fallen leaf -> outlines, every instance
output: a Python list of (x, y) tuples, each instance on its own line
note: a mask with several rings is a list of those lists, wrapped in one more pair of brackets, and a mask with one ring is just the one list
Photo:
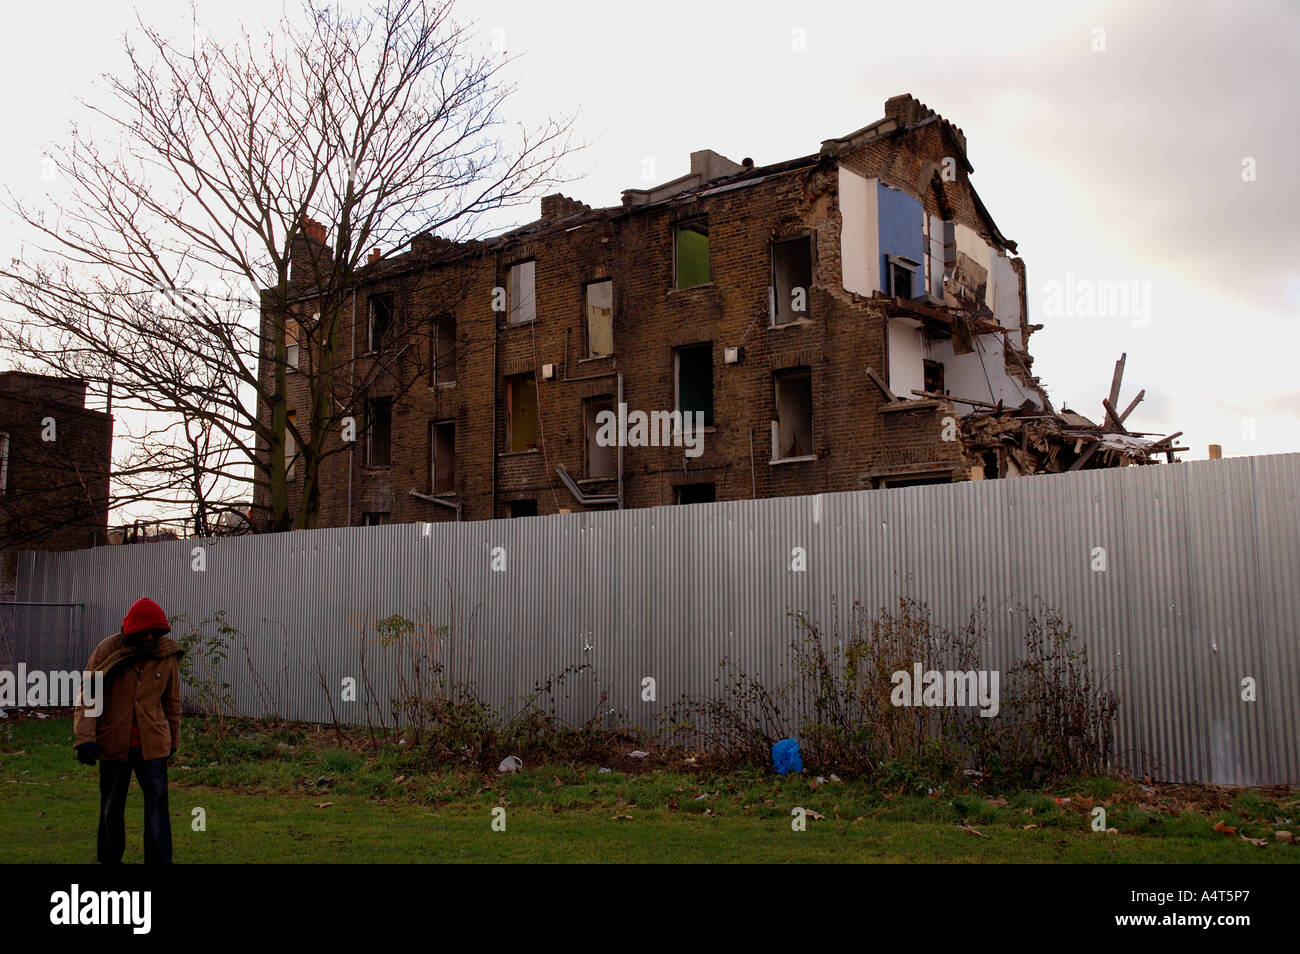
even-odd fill
[(1266, 847), (1268, 843), (1266, 839), (1250, 838), (1244, 835), (1240, 835), (1241, 839), (1261, 848)]
[(1274, 838), (1280, 842), (1289, 844), (1293, 842), (1293, 836), (1292, 832), (1283, 830), (1274, 831)]
[(988, 835), (983, 833), (968, 825), (957, 826), (962, 830), (983, 838), (991, 838)]
[(323, 802), (317, 803), (315, 805), (316, 808), (325, 808), (330, 807), (335, 803), (331, 802)]
[(1230, 835), (1236, 833), (1237, 827), (1228, 825), (1222, 820), (1218, 820), (1213, 827), (1213, 830), (1220, 833)]
[(1006, 797), (1000, 797), (992, 798), (987, 800), (988, 804), (994, 807), (1004, 807), (1008, 804)]
[(813, 810), (806, 810), (805, 813), (807, 818), (814, 820), (824, 820), (825, 816)]
[(1026, 824), (1022, 826), (1023, 830), (1031, 830), (1035, 829), (1039, 827), (1037, 824)]

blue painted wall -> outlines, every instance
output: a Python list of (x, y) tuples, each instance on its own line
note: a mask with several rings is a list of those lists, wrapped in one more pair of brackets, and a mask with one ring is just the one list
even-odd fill
[(912, 285), (914, 297), (922, 297), (925, 293), (924, 269), (925, 255), (925, 237), (923, 231), (922, 203), (919, 199), (886, 185), (878, 182), (878, 217), (880, 257), (879, 268), (882, 290), (887, 283), (888, 268), (886, 255), (902, 256), (920, 264), (915, 267)]

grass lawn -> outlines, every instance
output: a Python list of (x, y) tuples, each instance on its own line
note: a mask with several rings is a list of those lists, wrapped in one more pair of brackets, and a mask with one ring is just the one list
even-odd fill
[[(231, 730), (220, 742), (202, 720), (186, 720), (186, 738), (169, 774), (176, 861), (183, 863), (226, 862), (977, 862), (1300, 863), (1300, 847), (1275, 841), (1274, 829), (1293, 830), (1300, 807), (1297, 791), (1160, 785), (1153, 792), (1124, 781), (1094, 778), (1050, 792), (1004, 793), (995, 799), (979, 791), (918, 795), (876, 791), (863, 782), (829, 782), (813, 790), (807, 777), (780, 778), (755, 769), (719, 773), (666, 762), (657, 752), (644, 762), (610, 759), (616, 770), (602, 774), (596, 766), (545, 765), (502, 776), (455, 768), (429, 769), (420, 754), (391, 744), (375, 752), (356, 742), (340, 745), (326, 729), (304, 726)], [(70, 718), (11, 718), (0, 723), (0, 862), (92, 862), (98, 802), (97, 771), (74, 762)], [(140, 794), (133, 782), (127, 810), (128, 862), (141, 861)], [(1103, 806), (1114, 835), (1091, 831), (1091, 808)], [(791, 830), (795, 806), (825, 817), (808, 819), (804, 831)], [(493, 831), (493, 811), (504, 808), (505, 831)], [(206, 831), (193, 831), (194, 809), (205, 813)], [(1241, 836), (1267, 840), (1262, 849)]]

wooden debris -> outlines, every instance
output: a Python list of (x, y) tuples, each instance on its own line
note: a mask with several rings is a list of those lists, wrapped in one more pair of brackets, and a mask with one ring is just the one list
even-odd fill
[(1116, 363), (1112, 378), (1111, 388), (1109, 394), (1109, 403), (1113, 406), (1118, 404), (1125, 363), (1126, 363), (1126, 353), (1122, 353), (1120, 358)]
[(892, 391), (880, 376), (876, 373), (872, 367), (866, 367), (866, 373), (868, 376), (891, 402), (903, 400), (892, 392)]

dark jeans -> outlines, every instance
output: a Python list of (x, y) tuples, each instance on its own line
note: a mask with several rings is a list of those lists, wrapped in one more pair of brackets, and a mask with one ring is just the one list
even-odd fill
[(172, 847), (167, 790), (167, 758), (144, 760), (138, 747), (132, 747), (126, 761), (99, 761), (101, 800), (97, 847), (98, 862), (105, 864), (120, 864), (124, 852), (126, 839), (124, 817), (126, 799), (132, 773), (136, 776), (144, 797), (144, 859), (146, 863), (172, 864)]

